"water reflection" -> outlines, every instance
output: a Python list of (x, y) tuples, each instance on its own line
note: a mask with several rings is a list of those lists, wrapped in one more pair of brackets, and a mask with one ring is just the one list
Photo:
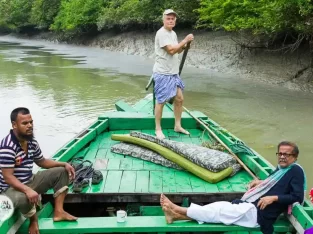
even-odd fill
[(114, 103), (119, 100), (127, 98), (129, 102), (133, 103), (137, 100), (145, 95), (145, 93), (139, 84), (133, 83), (134, 75), (120, 75), (97, 69), (80, 69), (73, 67), (83, 61), (82, 56), (72, 59), (27, 47), (16, 44), (0, 43), (0, 84), (1, 116), (0, 133), (3, 137), (8, 131), (10, 126), (9, 117), (10, 111), (15, 107), (24, 105), (30, 108), (36, 123), (36, 133), (40, 142), (45, 152), (49, 155), (53, 154), (56, 150), (77, 133), (94, 121), (97, 116), (103, 112), (114, 108)]

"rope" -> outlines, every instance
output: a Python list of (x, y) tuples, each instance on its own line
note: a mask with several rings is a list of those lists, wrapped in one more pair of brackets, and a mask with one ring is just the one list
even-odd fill
[[(71, 165), (74, 167), (76, 176), (75, 175), (75, 180), (74, 178), (73, 183), (81, 181), (83, 179), (88, 179), (92, 178), (93, 171), (94, 171), (93, 167), (93, 163), (91, 161), (87, 160), (83, 160), (79, 158), (78, 159), (74, 159), (75, 161), (79, 161), (81, 162), (76, 165)], [(88, 165), (85, 165), (86, 164)]]
[(80, 158), (74, 158), (70, 163), (73, 167), (75, 170), (75, 178), (72, 182), (73, 184), (73, 188), (72, 188), (74, 192), (81, 192), (81, 191), (84, 187), (89, 186), (89, 180), (93, 177), (94, 171), (93, 164), (92, 162), (88, 160), (84, 160)]
[[(255, 156), (255, 154), (249, 147), (245, 145), (245, 143), (239, 140), (231, 139), (235, 142), (229, 146), (235, 154), (240, 153), (244, 153), (253, 156)], [(207, 135), (212, 144), (217, 143), (217, 141), (212, 139), (212, 137), (208, 131), (208, 133)], [(205, 128), (202, 133), (201, 141), (203, 142), (204, 134), (207, 130)]]
[(249, 155), (254, 156), (255, 154), (252, 150), (241, 141), (236, 139), (234, 143), (230, 145), (230, 147), (234, 153), (244, 153)]

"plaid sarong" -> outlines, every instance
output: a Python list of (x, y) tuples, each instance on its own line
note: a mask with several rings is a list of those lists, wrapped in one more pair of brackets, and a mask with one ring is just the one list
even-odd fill
[(177, 91), (177, 87), (181, 88), (183, 92), (184, 88), (184, 84), (179, 75), (178, 74), (170, 75), (166, 75), (157, 73), (153, 73), (152, 77), (153, 77), (155, 84), (154, 90), (157, 102), (157, 103), (161, 104), (164, 103), (172, 98), (176, 96)]

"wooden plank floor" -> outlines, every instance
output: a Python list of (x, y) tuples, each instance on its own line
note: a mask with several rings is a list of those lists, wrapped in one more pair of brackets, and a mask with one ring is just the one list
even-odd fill
[[(89, 147), (89, 149), (77, 153), (77, 157), (84, 155), (85, 159), (91, 160), (94, 164), (95, 169), (100, 170), (103, 175), (103, 181), (97, 185), (91, 185), (83, 190), (82, 193), (92, 194), (111, 193), (200, 193), (216, 193), (245, 192), (245, 186), (251, 179), (249, 175), (243, 170), (238, 173), (233, 177), (224, 180), (216, 184), (211, 184), (188, 172), (169, 168), (156, 164), (129, 156), (112, 153), (109, 147), (120, 142), (111, 140), (111, 134), (126, 134), (130, 131), (121, 130), (121, 131), (106, 132), (101, 134)], [(172, 140), (188, 143), (201, 144), (202, 140), (208, 140), (199, 129), (188, 129), (190, 132), (190, 136), (179, 134), (170, 129), (164, 131), (166, 137)], [(149, 134), (154, 134), (153, 130), (143, 130), (142, 132)], [(69, 193), (72, 193), (71, 188)], [(52, 194), (52, 191), (47, 192)]]

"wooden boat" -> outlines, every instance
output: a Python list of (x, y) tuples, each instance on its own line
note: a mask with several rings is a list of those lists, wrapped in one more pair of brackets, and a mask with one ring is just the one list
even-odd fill
[[(111, 140), (111, 134), (126, 134), (133, 130), (154, 135), (153, 101), (151, 97), (146, 97), (132, 106), (122, 101), (115, 103), (116, 111), (108, 112), (100, 115), (96, 121), (71, 140), (53, 155), (54, 160), (66, 162), (76, 157), (81, 157), (94, 163), (95, 168), (101, 170), (104, 180), (97, 185), (90, 185), (78, 193), (74, 193), (71, 189), (66, 199), (65, 209), (80, 217), (77, 222), (63, 222), (53, 223), (52, 218), (53, 207), (52, 190), (42, 195), (44, 204), (43, 208), (39, 212), (39, 225), (41, 234), (82, 233), (145, 232), (156, 232), (160, 233), (171, 232), (244, 233), (262, 233), (257, 229), (250, 229), (232, 225), (228, 226), (220, 224), (199, 224), (191, 221), (177, 222), (173, 224), (166, 224), (159, 202), (160, 193), (166, 193), (175, 203), (186, 206), (191, 202), (203, 204), (221, 200), (230, 200), (241, 197), (246, 189), (246, 184), (253, 179), (246, 170), (242, 170), (233, 177), (229, 177), (215, 184), (211, 184), (188, 172), (169, 168), (136, 158), (125, 155), (115, 154), (110, 151), (110, 147), (118, 142)], [(243, 142), (204, 114), (198, 111), (185, 111), (182, 115), (182, 125), (189, 130), (190, 136), (182, 135), (173, 131), (174, 117), (172, 105), (165, 104), (162, 122), (166, 137), (172, 140), (196, 144), (200, 145), (203, 141), (213, 141), (212, 137), (195, 118), (199, 120), (211, 130), (226, 145), (231, 149), (235, 142)], [(281, 216), (275, 224), (275, 233), (290, 233), (295, 232), (302, 233), (306, 229), (313, 226), (313, 207), (311, 201), (305, 200), (304, 204), (293, 206), (292, 215)], [(253, 155), (242, 152), (236, 154), (242, 161), (258, 178), (263, 179), (275, 168), (253, 149), (249, 148)], [(28, 221), (24, 221), (19, 212), (15, 211), (14, 215), (8, 220), (0, 224), (0, 233), (27, 233)], [(114, 215), (118, 209), (127, 210), (128, 214), (126, 223), (117, 223)]]

